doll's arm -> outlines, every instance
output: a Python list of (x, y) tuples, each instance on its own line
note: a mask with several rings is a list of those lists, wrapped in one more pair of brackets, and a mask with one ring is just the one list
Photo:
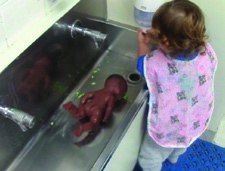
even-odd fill
[(70, 101), (68, 102), (64, 104), (63, 103), (63, 108), (69, 112), (72, 116), (76, 116), (79, 111), (76, 105), (74, 105), (72, 101)]
[(107, 104), (107, 106), (104, 117), (102, 121), (103, 122), (107, 122), (108, 118), (111, 116), (113, 108), (114, 108), (115, 100), (115, 99), (111, 97), (110, 99), (109, 97), (109, 100)]
[(80, 103), (80, 105), (84, 105), (87, 101), (93, 99), (94, 96), (96, 92), (94, 91), (92, 92), (90, 92), (84, 95), (81, 100)]

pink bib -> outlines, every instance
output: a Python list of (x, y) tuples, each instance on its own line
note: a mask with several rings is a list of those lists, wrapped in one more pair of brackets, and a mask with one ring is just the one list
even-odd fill
[(144, 60), (144, 74), (150, 94), (149, 102), (148, 129), (149, 135), (160, 145), (166, 147), (187, 147), (203, 133), (207, 127), (213, 111), (214, 103), (214, 76), (217, 65), (217, 58), (215, 53), (210, 44), (208, 43), (206, 47), (206, 51), (204, 55), (199, 55), (194, 59), (187, 61), (176, 60), (166, 56), (159, 50), (154, 51), (146, 56)]

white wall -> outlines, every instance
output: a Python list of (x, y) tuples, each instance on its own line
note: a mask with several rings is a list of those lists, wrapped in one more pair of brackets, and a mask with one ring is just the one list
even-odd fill
[(225, 1), (223, 0), (196, 0), (192, 2), (196, 2), (202, 9), (205, 15), (206, 21), (207, 30), (209, 37), (210, 41), (216, 52), (218, 57), (218, 67), (215, 80), (215, 109), (214, 116), (212, 120), (209, 128), (212, 130), (217, 130), (219, 124), (222, 119), (225, 115), (225, 74), (224, 70), (225, 62), (225, 36), (224, 32), (225, 28)]
[[(215, 99), (216, 97), (214, 115), (209, 126), (209, 130), (216, 131), (221, 120), (225, 115), (225, 73), (223, 68), (225, 65), (225, 36), (224, 32), (225, 28), (225, 0), (193, 0), (203, 11), (205, 15), (207, 30), (208, 35), (211, 43), (215, 50), (217, 54), (219, 62), (215, 80)], [(120, 23), (129, 25), (133, 26), (137, 26), (134, 20), (133, 15), (133, 0), (107, 0), (108, 12), (108, 20), (112, 20)]]
[(21, 53), (41, 35), (53, 24), (80, 0), (0, 0), (0, 54), (1, 58), (0, 65), (0, 73), (6, 67)]
[(133, 26), (137, 26), (134, 19), (133, 14), (133, 1), (135, 0), (107, 0), (107, 6), (108, 16), (107, 14), (108, 20), (116, 21), (120, 23), (129, 25)]

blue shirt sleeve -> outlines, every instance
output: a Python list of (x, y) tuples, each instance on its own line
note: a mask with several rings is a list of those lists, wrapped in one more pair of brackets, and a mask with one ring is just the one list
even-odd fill
[(138, 57), (137, 64), (137, 69), (143, 77), (144, 75), (144, 59), (145, 55), (141, 55), (143, 56)]

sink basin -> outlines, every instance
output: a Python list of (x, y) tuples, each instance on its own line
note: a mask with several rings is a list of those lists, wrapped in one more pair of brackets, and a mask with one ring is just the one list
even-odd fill
[[(79, 36), (72, 38), (68, 32), (61, 30), (54, 25), (11, 64), (0, 76), (0, 81), (6, 83), (0, 85), (0, 103), (9, 106), (19, 109), (28, 113), (36, 118), (36, 126), (26, 132), (22, 132), (16, 124), (0, 115), (0, 137), (1, 135), (0, 144), (1, 151), (0, 158), (0, 170), (17, 171), (24, 171), (26, 170), (39, 171), (45, 170), (50, 171), (76, 171), (102, 170), (106, 164), (138, 110), (146, 96), (146, 92), (143, 89), (144, 81), (140, 75), (136, 72), (136, 32), (131, 30), (118, 27), (102, 21), (98, 21), (80, 16), (71, 10), (57, 23), (72, 24), (74, 20), (79, 19), (85, 27), (100, 31), (107, 35), (107, 39), (97, 48), (93, 40), (87, 37)], [(87, 92), (103, 88), (105, 79), (112, 74), (119, 74), (125, 77), (128, 83), (128, 90), (125, 98), (116, 104), (109, 122), (101, 127), (95, 134), (84, 142), (78, 144), (74, 144), (71, 137), (71, 131), (78, 121), (74, 120), (66, 111), (62, 109), (62, 104), (70, 100), (78, 105), (81, 95)], [(33, 68), (38, 60), (47, 57), (51, 63), (51, 69), (46, 82), (42, 83), (48, 85), (46, 91), (38, 90), (39, 93), (27, 94), (21, 85), (21, 75), (28, 69)], [(29, 81), (29, 86), (33, 83)]]

